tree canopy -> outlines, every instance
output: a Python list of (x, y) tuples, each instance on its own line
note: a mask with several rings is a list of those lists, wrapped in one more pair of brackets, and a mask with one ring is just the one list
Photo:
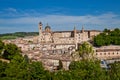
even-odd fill
[(89, 59), (93, 58), (93, 55), (94, 51), (92, 47), (92, 45), (91, 45), (87, 42), (85, 42), (79, 46), (78, 51), (80, 57), (82, 57), (82, 59)]
[(109, 73), (111, 79), (114, 80), (119, 80), (120, 78), (120, 62), (116, 62), (108, 65), (111, 67), (108, 73)]
[(4, 44), (0, 39), (0, 55), (2, 55), (2, 52), (4, 48)]
[(21, 50), (14, 44), (8, 43), (10, 44), (6, 44), (4, 47), (4, 53), (2, 55), (3, 58), (11, 60), (14, 56), (19, 55), (20, 55)]
[[(66, 71), (62, 69), (61, 70), (62, 66), (63, 66), (61, 61), (59, 61), (61, 65), (60, 68), (60, 70), (53, 72), (51, 72), (47, 70), (45, 70), (43, 64), (40, 62), (36, 62), (29, 60), (28, 56), (26, 55), (22, 56), (19, 49), (16, 45), (12, 44), (6, 44), (8, 45), (4, 45), (3, 49), (5, 49), (5, 50), (3, 54), (5, 55), (1, 57), (6, 60), (6, 59), (10, 60), (10, 63), (4, 62), (0, 60), (0, 80), (102, 80), (119, 80), (120, 78), (120, 63), (118, 62), (114, 63), (110, 65), (110, 70), (107, 71), (101, 68), (100, 65), (100, 61), (94, 60), (90, 59), (92, 60), (85, 59), (80, 61), (72, 61), (69, 66), (69, 70)], [(83, 51), (84, 52), (88, 54), (90, 50), (88, 48), (87, 50), (89, 51), (84, 51), (84, 49), (85, 48), (86, 49), (85, 45), (83, 45), (81, 48)], [(2, 41), (1, 43), (3, 44)], [(84, 47), (83, 49), (82, 47)], [(4, 54), (5, 53), (7, 54)]]
[[(100, 78), (105, 79), (104, 75), (106, 75), (103, 73), (105, 73), (101, 68), (99, 63), (101, 63), (99, 61), (87, 60), (82, 60), (80, 61), (75, 61), (71, 62), (70, 66), (69, 67), (70, 70), (76, 72), (76, 76), (77, 74), (76, 78), (78, 75), (79, 75), (81, 79), (79, 80), (85, 80), (83, 79), (88, 80), (97, 80), (95, 79), (100, 80), (102, 79)], [(73, 74), (75, 74), (74, 72)], [(102, 78), (103, 76), (104, 78)]]
[(100, 34), (95, 37), (94, 38), (94, 46), (99, 46), (97, 47), (101, 46), (110, 45), (111, 44), (116, 45), (120, 45), (120, 29), (117, 28), (113, 30), (112, 31), (107, 29), (104, 29), (103, 33)]

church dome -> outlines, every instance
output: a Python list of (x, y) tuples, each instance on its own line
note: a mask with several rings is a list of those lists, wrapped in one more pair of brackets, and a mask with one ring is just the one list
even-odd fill
[(51, 27), (47, 24), (45, 28), (45, 31), (47, 29), (51, 29)]

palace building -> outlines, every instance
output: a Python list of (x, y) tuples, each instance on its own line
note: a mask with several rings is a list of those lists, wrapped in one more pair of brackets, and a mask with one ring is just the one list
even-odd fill
[(52, 31), (51, 27), (47, 24), (45, 27), (44, 31), (43, 29), (42, 22), (40, 22), (38, 28), (39, 26), (39, 43), (42, 43), (40, 44), (44, 43), (48, 43), (61, 44), (65, 45), (66, 44), (74, 44), (76, 47), (77, 49), (77, 45), (80, 43), (82, 43), (82, 42), (91, 40), (93, 37), (101, 33), (101, 31), (95, 30), (84, 30), (84, 27), (82, 27), (82, 30), (77, 30), (75, 26), (74, 29), (71, 31)]

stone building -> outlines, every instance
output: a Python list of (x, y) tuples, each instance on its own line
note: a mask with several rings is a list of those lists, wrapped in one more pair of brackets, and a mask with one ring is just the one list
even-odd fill
[(43, 29), (42, 23), (40, 21), (38, 28), (39, 26), (39, 38), (38, 36), (39, 40), (39, 43), (48, 43), (61, 44), (65, 44), (63, 45), (68, 44), (66, 45), (71, 44), (72, 44), (76, 45), (76, 49), (77, 49), (77, 45), (82, 42), (91, 40), (92, 38), (93, 37), (101, 33), (101, 31), (93, 30), (84, 30), (83, 26), (82, 29), (83, 30), (76, 30), (76, 27), (73, 27), (75, 28), (71, 31), (52, 31), (50, 26), (47, 24), (44, 30)]
[(109, 46), (104, 46), (97, 48), (95, 48), (95, 54), (96, 58), (101, 59), (99, 60), (104, 59), (116, 59), (120, 58), (120, 46), (115, 45), (111, 45)]

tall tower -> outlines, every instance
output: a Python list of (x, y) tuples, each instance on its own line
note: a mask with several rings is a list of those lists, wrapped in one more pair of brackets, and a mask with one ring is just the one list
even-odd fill
[(76, 50), (77, 49), (77, 45), (76, 34), (76, 27), (74, 25), (74, 42), (76, 46)]
[(85, 36), (86, 38), (84, 30), (84, 26), (82, 26), (82, 39), (81, 37), (82, 42), (85, 41)]
[(84, 33), (84, 26), (82, 26), (82, 33)]
[(74, 38), (76, 38), (76, 27), (74, 25)]
[(38, 29), (39, 27), (39, 42), (41, 42), (42, 32), (42, 22), (39, 22)]

